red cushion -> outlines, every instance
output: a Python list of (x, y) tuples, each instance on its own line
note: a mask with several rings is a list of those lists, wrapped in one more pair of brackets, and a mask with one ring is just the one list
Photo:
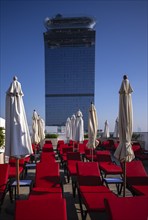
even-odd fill
[(147, 195), (148, 197), (148, 185), (132, 185), (131, 187), (133, 191), (134, 191), (136, 195)]
[(126, 179), (128, 184), (131, 185), (144, 185), (148, 184), (148, 175), (141, 161), (137, 160), (134, 161), (130, 162), (127, 162), (126, 165)]
[(62, 189), (60, 188), (44, 188), (36, 187), (32, 189), (30, 194), (29, 195), (29, 199), (42, 199), (42, 198), (44, 199), (49, 198), (47, 199), (52, 199), (53, 197), (62, 198)]
[(77, 161), (70, 161), (72, 160), (68, 161), (68, 164), (67, 165), (70, 176), (74, 176), (77, 175), (77, 171), (76, 167)]
[(112, 162), (100, 162), (99, 164), (99, 168), (105, 172), (107, 174), (122, 174), (123, 172), (121, 167), (117, 165)]
[(10, 168), (9, 164), (0, 164), (0, 192), (4, 192), (4, 190), (5, 190), (8, 179), (9, 172), (9, 168)]
[(103, 186), (92, 186), (86, 187), (82, 186), (84, 187), (80, 187), (80, 193), (84, 203), (88, 211), (88, 212), (95, 211), (103, 211), (105, 210), (104, 199), (105, 198), (116, 197), (107, 187)]
[(95, 155), (93, 155), (93, 159), (92, 160), (92, 155), (85, 155), (86, 159), (90, 161), (97, 161), (97, 156)]
[(133, 197), (109, 198), (105, 201), (105, 205), (106, 209), (107, 210), (111, 220), (126, 220), (130, 219), (137, 220), (146, 220), (148, 216), (148, 197), (140, 196), (136, 196), (138, 197)]
[[(14, 166), (10, 166), (9, 169), (9, 178), (16, 178), (16, 167)], [(19, 173), (20, 175), (23, 170), (23, 167), (20, 167), (19, 165)]]
[(47, 199), (35, 200), (34, 201), (30, 200), (18, 200), (16, 201), (15, 212), (15, 220), (34, 220), (32, 219), (39, 220), (45, 220), (49, 219), (56, 220), (67, 220), (66, 206), (66, 202), (65, 199), (61, 198), (52, 198), (51, 200)]

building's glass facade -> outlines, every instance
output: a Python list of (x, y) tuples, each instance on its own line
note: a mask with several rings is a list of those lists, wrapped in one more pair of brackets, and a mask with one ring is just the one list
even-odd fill
[(94, 102), (95, 59), (95, 30), (91, 27), (84, 28), (78, 26), (73, 28), (71, 26), (71, 20), (68, 25), (71, 27), (66, 28), (60, 24), (58, 28), (53, 26), (47, 30), (44, 34), (45, 52), (45, 116), (46, 126), (60, 126), (65, 125), (67, 118), (72, 116), (74, 114), (80, 109), (82, 111), (83, 115), (85, 129), (87, 129), (88, 119), (88, 112), (91, 102)]

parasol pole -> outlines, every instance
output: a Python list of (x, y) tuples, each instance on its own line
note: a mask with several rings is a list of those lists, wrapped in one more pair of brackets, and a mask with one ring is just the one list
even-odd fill
[(17, 194), (17, 197), (19, 197), (20, 192), (19, 188), (20, 190), (19, 179), (19, 160), (20, 159), (16, 158), (16, 181), (17, 185), (16, 183), (17, 190), (16, 188), (17, 192), (16, 190)]
[(92, 150), (92, 163), (93, 161), (93, 147), (91, 148)]
[(125, 197), (126, 193), (125, 194), (126, 188), (126, 161), (124, 161), (123, 164), (123, 197)]

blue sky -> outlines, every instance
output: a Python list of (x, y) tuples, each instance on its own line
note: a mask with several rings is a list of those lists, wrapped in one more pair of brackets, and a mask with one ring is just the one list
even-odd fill
[(118, 92), (120, 87), (123, 75), (127, 74), (134, 91), (132, 95), (134, 116), (134, 131), (148, 131), (148, 98), (147, 100), (148, 86), (147, 55), (147, 49), (148, 1), (141, 0), (107, 1), (98, 1), (89, 0), (81, 1), (77, 0), (73, 1), (69, 0), (65, 1), (61, 0), (35, 1), (16, 1), (0, 0), (1, 5), (0, 48), (0, 117), (5, 118), (5, 94), (11, 82), (14, 75), (17, 75), (18, 79), (21, 83), (24, 94), (24, 102), (29, 126), (32, 122), (32, 115), (34, 108), (44, 120), (45, 116), (45, 107), (44, 74), (44, 47), (43, 34), (46, 30), (44, 26), (44, 19), (47, 17), (53, 17), (59, 13), (65, 16), (93, 16), (96, 20), (96, 53), (95, 76), (95, 104), (97, 111), (99, 122), (99, 129), (104, 129), (105, 120), (108, 120), (110, 131), (114, 130), (115, 121), (118, 114), (119, 96)]

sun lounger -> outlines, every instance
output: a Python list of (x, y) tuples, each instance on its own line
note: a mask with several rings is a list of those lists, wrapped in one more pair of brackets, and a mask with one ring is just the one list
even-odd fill
[(67, 220), (66, 202), (64, 198), (53, 198), (53, 196), (52, 199), (50, 199), (32, 200), (17, 200), (16, 202), (15, 211), (15, 215), (14, 220), (42, 220), (40, 219), (45, 220), (49, 219), (52, 220)]
[(105, 205), (108, 216), (110, 220), (147, 220), (148, 218), (148, 197), (146, 196), (137, 196), (133, 197), (124, 197), (110, 198), (106, 198), (105, 201)]
[(5, 196), (9, 189), (9, 178), (8, 180), (9, 172), (9, 166), (11, 165), (7, 164), (0, 164), (0, 209), (2, 205), (4, 200)]
[[(79, 202), (81, 211), (82, 219), (85, 219), (87, 214), (87, 213), (96, 212), (100, 212), (105, 211), (104, 200), (104, 198), (116, 197), (114, 196), (116, 195), (105, 186), (102, 185), (101, 177), (97, 162), (77, 162), (77, 177), (78, 181), (77, 186), (78, 190)], [(85, 206), (86, 207), (86, 211), (83, 210), (82, 202)]]

